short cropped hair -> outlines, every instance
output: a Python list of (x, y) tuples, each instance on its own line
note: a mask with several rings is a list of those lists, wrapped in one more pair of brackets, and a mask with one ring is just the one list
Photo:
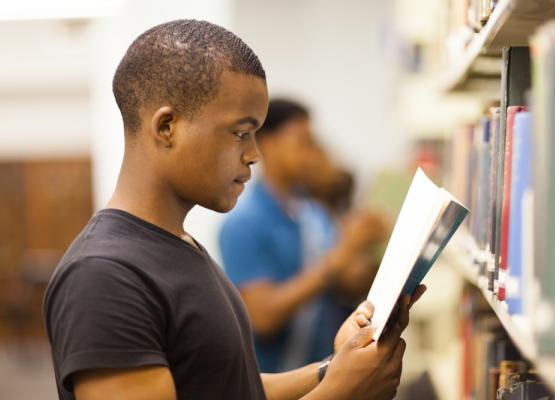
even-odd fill
[(281, 126), (290, 121), (301, 118), (309, 118), (309, 112), (307, 108), (299, 103), (291, 100), (279, 98), (270, 99), (269, 103), (267, 115), (265, 120), (257, 135), (261, 137), (274, 134)]
[(221, 73), (226, 70), (247, 74), (266, 80), (265, 72), (256, 54), (241, 39), (231, 32), (219, 26), (205, 21), (189, 20), (176, 20), (153, 27), (142, 34), (131, 44), (116, 70), (113, 80), (113, 92), (122, 117), (126, 132), (136, 132), (141, 126), (141, 113), (146, 107), (161, 104), (170, 105), (187, 118), (192, 119), (202, 106), (213, 100), (217, 95)]

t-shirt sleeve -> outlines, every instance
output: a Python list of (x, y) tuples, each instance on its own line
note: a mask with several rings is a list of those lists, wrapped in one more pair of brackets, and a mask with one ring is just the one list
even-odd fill
[(253, 224), (249, 224), (237, 218), (229, 218), (224, 223), (220, 232), (220, 248), (224, 269), (229, 278), (238, 288), (248, 283), (259, 280), (273, 280), (275, 273), (271, 265), (266, 258), (263, 251), (262, 235), (253, 233), (251, 229)]
[(141, 276), (131, 268), (110, 260), (99, 258), (88, 258), (74, 262), (61, 271), (45, 300), (45, 319), (53, 350), (53, 355), (59, 368), (59, 378), (67, 390), (73, 391), (72, 374), (78, 371), (107, 368), (125, 368), (152, 365), (168, 365), (163, 348), (163, 333), (166, 320), (165, 314), (153, 290)]

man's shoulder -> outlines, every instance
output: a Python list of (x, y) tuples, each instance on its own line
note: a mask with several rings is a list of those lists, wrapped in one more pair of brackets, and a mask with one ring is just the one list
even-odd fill
[(150, 250), (150, 245), (146, 245), (137, 240), (138, 236), (133, 234), (127, 228), (124, 232), (119, 225), (109, 216), (97, 213), (84, 228), (69, 247), (52, 275), (46, 292), (47, 296), (52, 290), (57, 289), (66, 281), (82, 284), (91, 284), (98, 280), (108, 279), (127, 276), (132, 277), (139, 274), (140, 261)]

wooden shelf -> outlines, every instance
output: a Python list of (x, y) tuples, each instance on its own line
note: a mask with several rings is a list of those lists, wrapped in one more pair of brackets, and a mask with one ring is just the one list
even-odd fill
[(465, 242), (465, 246), (456, 247), (455, 244), (446, 249), (445, 260), (467, 281), (479, 289), (511, 339), (524, 357), (532, 361), (537, 359), (537, 351), (534, 338), (530, 328), (532, 324), (523, 316), (513, 316), (508, 313), (506, 302), (500, 301), (496, 298), (495, 294), (487, 289), (487, 282), (485, 278), (478, 275), (471, 249), (474, 246), (472, 241), (467, 237), (460, 235), (458, 239)]
[(461, 231), (449, 246), (445, 250), (442, 256), (444, 262), (457, 271), (465, 280), (479, 289), (514, 344), (524, 357), (531, 362), (547, 384), (555, 391), (555, 357), (547, 358), (538, 353), (537, 343), (532, 329), (533, 323), (524, 315), (510, 315), (505, 302), (497, 300), (495, 294), (488, 290), (486, 278), (479, 275), (474, 259), (477, 249), (475, 242), (466, 232)]
[(540, 25), (549, 20), (555, 18), (555, 0), (500, 0), (485, 26), (474, 37), (461, 54), (455, 57), (456, 61), (447, 70), (444, 76), (440, 78), (440, 86), (442, 90), (447, 91), (463, 90), (471, 87), (473, 67), (479, 57), (487, 55), (500, 55), (501, 49), (505, 46), (523, 46), (528, 44), (530, 36), (535, 32)]

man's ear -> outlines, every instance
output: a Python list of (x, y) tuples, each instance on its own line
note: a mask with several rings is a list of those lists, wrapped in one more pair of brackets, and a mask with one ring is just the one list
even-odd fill
[(167, 148), (172, 147), (175, 139), (175, 133), (177, 118), (177, 113), (171, 106), (164, 106), (155, 111), (151, 121), (151, 134), (158, 145)]

